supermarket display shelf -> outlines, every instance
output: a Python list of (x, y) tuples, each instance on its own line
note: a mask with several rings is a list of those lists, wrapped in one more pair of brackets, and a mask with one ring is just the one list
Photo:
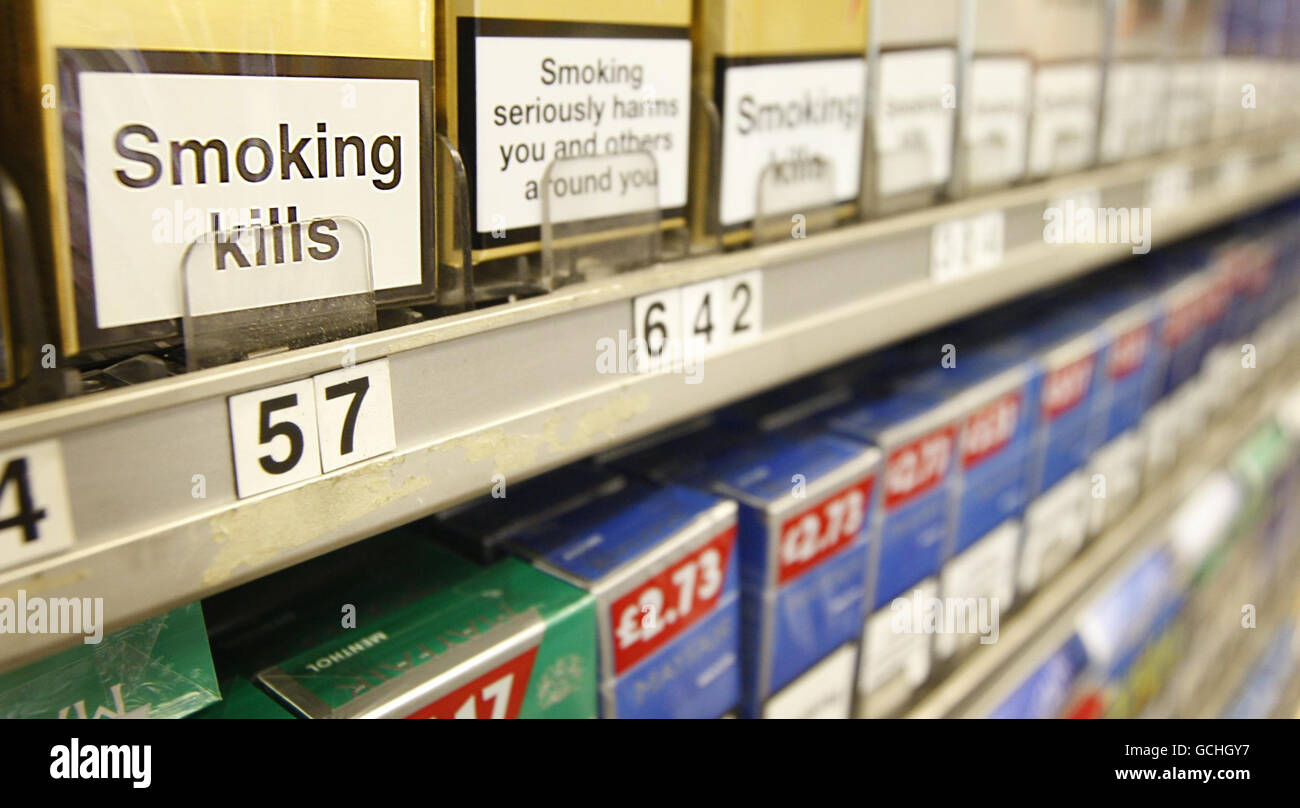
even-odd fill
[[(68, 534), (47, 555), (30, 554), (0, 574), (0, 596), (101, 597), (110, 630), (282, 568), (485, 492), (495, 484), (530, 476), (878, 347), (1131, 256), (1131, 244), (1059, 244), (1044, 241), (1044, 211), (1077, 199), (1101, 208), (1152, 209), (1152, 245), (1168, 243), (1300, 190), (1300, 142), (1261, 135), (1099, 169), (778, 244), (680, 261), (568, 287), (545, 296), (75, 399), (36, 406), (0, 416), (0, 452), (10, 458), (39, 454), (59, 460), (43, 477), (66, 480)], [(238, 496), (228, 397), (383, 359), (389, 364), (394, 449), (379, 456), (267, 492)], [(611, 373), (598, 357), (636, 334), (635, 300), (694, 283), (755, 272), (763, 287), (753, 298), (761, 333), (714, 355), (692, 373)], [(931, 253), (940, 231), (995, 213), (1001, 246), (987, 265), (936, 271)], [(15, 635), (0, 648), (0, 670), (22, 664), (77, 640), (66, 635)], [(258, 434), (256, 405), (247, 428)]]
[[(1247, 635), (1247, 644), (1218, 674), (1210, 687), (1200, 694), (1192, 714), (1187, 718), (1212, 719), (1223, 717), (1249, 684), (1252, 673), (1267, 651), (1269, 642), (1284, 622), (1285, 610), (1282, 614), (1271, 614)], [(1300, 710), (1300, 670), (1294, 672), (1282, 690), (1283, 695), (1279, 700), (1280, 704), (1293, 705)], [(1279, 708), (1277, 717), (1289, 717), (1298, 711), (1289, 707)]]
[(1222, 717), (1232, 702), (1240, 694), (1242, 686), (1246, 684), (1254, 667), (1267, 649), (1267, 642), (1274, 634), (1280, 621), (1272, 620), (1260, 625), (1257, 630), (1248, 635), (1247, 645), (1218, 675), (1209, 690), (1202, 695), (1202, 701), (1196, 705), (1196, 712), (1188, 718), (1213, 719)]
[(1153, 527), (1171, 512), (1193, 487), (1227, 459), (1289, 393), (1300, 394), (1300, 381), (1291, 367), (1285, 384), (1272, 382), (1216, 427), (1185, 459), (1181, 455), (1176, 472), (1154, 487), (1144, 490), (1137, 506), (1092, 543), (1062, 572), (1037, 593), (1000, 627), (998, 642), (977, 647), (964, 662), (925, 694), (905, 715), (912, 718), (981, 717), (989, 714), (1050, 656), (1066, 642), (1075, 629), (1077, 616), (1088, 606), (1090, 593), (1097, 593), (1124, 570), (1127, 561), (1168, 535)]
[(1293, 676), (1287, 691), (1288, 695), (1282, 702), (1288, 706), (1278, 711), (1276, 717), (1281, 718), (1285, 718), (1300, 719), (1300, 672), (1296, 672)]

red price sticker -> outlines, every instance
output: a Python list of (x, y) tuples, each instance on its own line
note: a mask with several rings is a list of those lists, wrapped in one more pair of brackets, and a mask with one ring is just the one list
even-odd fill
[(955, 440), (955, 428), (948, 425), (892, 452), (886, 464), (884, 504), (886, 508), (892, 510), (928, 492), (941, 484), (951, 466)]
[(616, 600), (611, 607), (610, 615), (614, 633), (614, 664), (616, 674), (621, 674), (711, 612), (716, 606), (722, 592), (738, 531), (732, 526), (656, 575)]
[(1042, 399), (1042, 410), (1047, 420), (1053, 420), (1071, 410), (1084, 400), (1090, 389), (1095, 362), (1095, 355), (1091, 354), (1048, 373), (1044, 385)]
[(1001, 396), (982, 407), (968, 417), (964, 427), (962, 451), (964, 469), (969, 469), (993, 456), (1010, 443), (1020, 416), (1023, 396), (1019, 389)]
[(1201, 299), (1202, 313), (1202, 323), (1212, 325), (1218, 323), (1226, 313), (1232, 299), (1233, 293), (1232, 277), (1226, 272), (1220, 272), (1209, 285)]
[(1126, 377), (1141, 367), (1148, 355), (1151, 341), (1149, 325), (1141, 325), (1118, 336), (1112, 346), (1108, 366), (1108, 372), (1111, 378), (1118, 379)]
[(1198, 300), (1191, 300), (1180, 304), (1170, 310), (1166, 316), (1163, 334), (1165, 344), (1170, 347), (1178, 346), (1194, 334), (1201, 323), (1201, 308)]
[(782, 584), (796, 578), (850, 544), (861, 531), (866, 519), (874, 477), (867, 477), (789, 519), (782, 525), (780, 543), (778, 550), (778, 580)]
[(513, 719), (518, 718), (537, 652), (536, 645), (499, 666), (482, 674), (464, 686), (407, 716), (413, 719)]
[(1269, 253), (1252, 245), (1233, 247), (1224, 260), (1233, 279), (1234, 291), (1244, 293), (1254, 297), (1260, 296), (1270, 288), (1274, 260)]

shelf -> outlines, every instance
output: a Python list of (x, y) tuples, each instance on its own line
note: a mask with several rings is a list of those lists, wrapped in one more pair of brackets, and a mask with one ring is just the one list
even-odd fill
[[(56, 439), (62, 456), (75, 539), (60, 552), (0, 572), (0, 596), (102, 597), (110, 630), (402, 524), (488, 490), (496, 473), (516, 481), (919, 332), (1131, 256), (1129, 244), (1091, 246), (1044, 243), (1043, 209), (1078, 191), (1096, 191), (1102, 207), (1145, 207), (1152, 178), (1180, 172), (1191, 182), (1176, 204), (1153, 213), (1153, 244), (1168, 243), (1300, 190), (1300, 148), (1262, 137), (1183, 151), (1083, 173), (761, 248), (685, 260), (559, 290), (546, 296), (81, 398), (37, 406), (0, 416), (0, 450)], [(361, 363), (386, 357), (391, 365), (395, 451), (282, 489), (239, 499), (235, 485), (226, 397), (338, 369), (346, 358)], [(752, 341), (709, 358), (699, 384), (688, 384), (683, 374), (605, 375), (596, 369), (597, 341), (633, 332), (633, 299), (652, 292), (751, 270), (761, 272), (763, 333)], [(936, 225), (994, 211), (1004, 214), (1004, 260), (989, 270), (940, 282), (930, 276), (931, 238)], [(0, 670), (29, 661), (77, 638), (15, 634), (0, 647)], [(196, 475), (202, 475), (205, 497), (194, 497)]]
[(1000, 628), (997, 643), (977, 647), (965, 661), (924, 695), (905, 717), (926, 718), (987, 716), (1074, 634), (1077, 618), (1090, 604), (1090, 596), (1099, 593), (1127, 568), (1125, 563), (1168, 536), (1163, 530), (1155, 529), (1202, 479), (1220, 465), (1272, 414), (1287, 392), (1297, 393), (1295, 366), (1286, 374), (1287, 384), (1273, 382), (1234, 409), (1231, 417), (1225, 418), (1177, 465), (1177, 471), (1153, 488), (1145, 489), (1135, 508), (1082, 551), (1072, 563), (1035, 595)]

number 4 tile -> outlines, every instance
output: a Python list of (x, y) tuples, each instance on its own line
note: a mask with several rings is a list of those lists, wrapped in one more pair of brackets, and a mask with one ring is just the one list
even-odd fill
[(724, 321), (729, 310), (727, 302), (727, 288), (722, 280), (712, 280), (682, 287), (680, 302), (682, 320), (680, 330), (683, 337), (685, 356), (703, 358), (725, 349), (729, 341), (729, 326)]
[(50, 440), (0, 452), (0, 569), (20, 564), (51, 553), (70, 548), (73, 543), (73, 529), (61, 449), (58, 441)]

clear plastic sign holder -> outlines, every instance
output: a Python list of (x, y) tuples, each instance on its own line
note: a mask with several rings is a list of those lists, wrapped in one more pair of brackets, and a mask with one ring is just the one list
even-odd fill
[[(834, 165), (827, 157), (815, 155), (809, 159), (795, 163), (770, 163), (761, 170), (755, 185), (755, 211), (748, 242), (756, 245), (798, 238), (833, 227), (839, 219), (839, 204), (836, 198)], [(706, 182), (697, 181), (692, 187), (691, 207), (697, 218), (690, 247), (691, 254), (707, 254), (723, 251), (726, 232), (721, 223), (721, 188), (722, 138), (721, 117), (714, 100), (697, 91), (693, 96), (693, 120), (694, 132), (691, 173), (693, 179), (707, 174)]]
[(134, 385), (176, 375), (184, 371), (183, 367), (168, 359), (150, 354), (138, 354), (103, 368), (87, 371), (82, 374), (82, 394)]
[[(935, 143), (923, 129), (915, 129), (905, 134), (894, 148), (885, 150), (879, 140), (874, 125), (868, 123), (866, 138), (866, 168), (864, 172), (864, 193), (867, 211), (874, 215), (891, 213), (919, 206), (930, 201), (949, 179), (937, 184), (929, 177), (934, 155), (941, 146)], [(925, 178), (918, 182), (907, 182), (912, 177)]]
[(693, 135), (690, 174), (693, 179), (707, 174), (707, 182), (693, 184), (691, 205), (699, 224), (692, 236), (689, 249), (692, 254), (707, 254), (721, 251), (723, 247), (721, 219), (721, 116), (713, 100), (697, 89), (692, 94), (692, 119)]
[(542, 176), (541, 258), (542, 284), (548, 291), (567, 284), (606, 276), (658, 263), (661, 254), (663, 224), (659, 202), (659, 171), (653, 153), (644, 150), (611, 154), (553, 159)]
[(469, 189), (468, 170), (460, 153), (445, 135), (437, 135), (436, 183), (439, 209), (437, 247), (438, 255), (437, 308), (440, 314), (449, 314), (520, 297), (529, 297), (548, 291), (541, 279), (540, 263), (535, 256), (525, 252), (513, 256), (475, 260), (473, 253), (472, 224), (472, 199)]
[(755, 245), (767, 244), (799, 238), (833, 228), (837, 220), (837, 207), (834, 165), (827, 157), (816, 155), (808, 159), (795, 162), (771, 162), (763, 168), (756, 183), (756, 200), (752, 240)]
[[(913, 176), (926, 176), (932, 161), (933, 145), (923, 133), (914, 130), (911, 137), (906, 137), (899, 147), (893, 151), (880, 153), (878, 160), (880, 170), (881, 188), (890, 187), (899, 184), (898, 180)], [(886, 195), (882, 190), (882, 196), (892, 197), (905, 195), (914, 191), (927, 191), (929, 184), (914, 184), (909, 191), (893, 192)]]
[(444, 313), (454, 313), (472, 307), (476, 301), (470, 232), (470, 197), (468, 187), (468, 173), (460, 154), (444, 134), (437, 137), (436, 187), (447, 191), (440, 191), (440, 211), (437, 239), (438, 261), (437, 293), (438, 307)]
[(191, 371), (372, 332), (377, 328), (369, 236), (362, 223), (349, 217), (335, 216), (296, 222), (246, 226), (203, 235), (188, 246), (182, 260), (181, 277), (184, 299), (183, 329), (187, 368)]

